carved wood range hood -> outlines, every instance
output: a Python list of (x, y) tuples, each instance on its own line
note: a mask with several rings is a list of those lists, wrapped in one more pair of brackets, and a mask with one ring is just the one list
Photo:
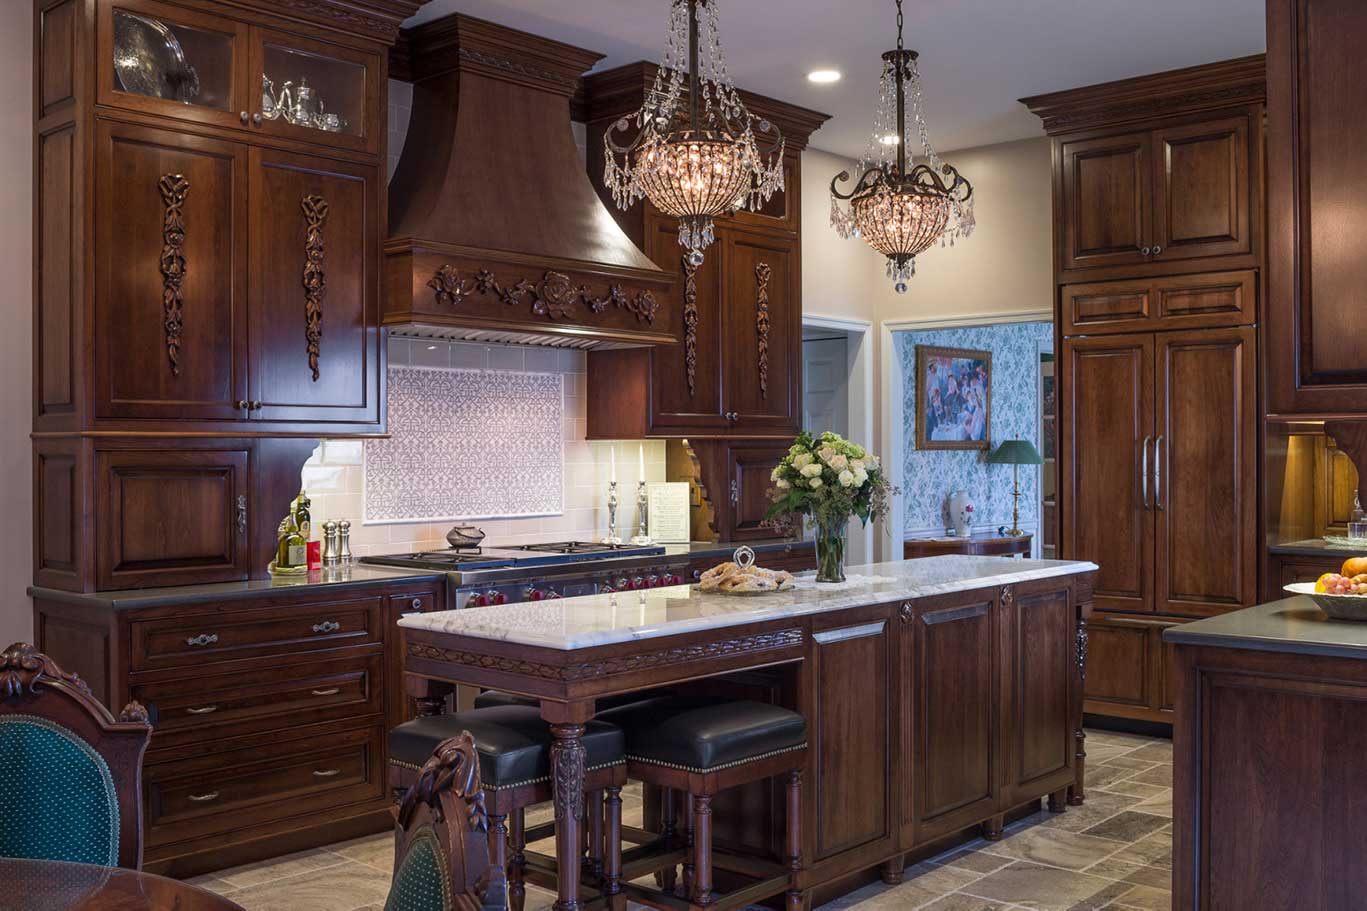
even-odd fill
[(412, 121), (390, 192), (390, 238), (385, 245), (386, 295), (384, 323), (397, 335), (500, 341), (586, 348), (673, 344), (674, 280), (632, 243), (600, 200), (590, 182), (571, 128), (570, 101), (582, 77), (602, 55), (466, 16), (452, 15), (405, 31), (392, 56), (393, 76), (414, 82)]

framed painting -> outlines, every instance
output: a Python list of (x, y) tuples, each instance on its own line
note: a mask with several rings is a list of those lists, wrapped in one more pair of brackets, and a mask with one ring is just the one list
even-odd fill
[(991, 352), (923, 346), (916, 347), (916, 448), (926, 450), (986, 450), (990, 448)]

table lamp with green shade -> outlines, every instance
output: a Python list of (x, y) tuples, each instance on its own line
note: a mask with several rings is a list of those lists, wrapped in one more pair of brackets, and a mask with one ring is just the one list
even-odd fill
[(1007, 440), (999, 445), (987, 458), (989, 464), (1009, 464), (1013, 466), (1013, 518), (1012, 527), (1008, 533), (1011, 537), (1025, 534), (1019, 527), (1019, 499), (1021, 495), (1019, 487), (1019, 465), (1043, 465), (1043, 460), (1036, 448), (1029, 440)]

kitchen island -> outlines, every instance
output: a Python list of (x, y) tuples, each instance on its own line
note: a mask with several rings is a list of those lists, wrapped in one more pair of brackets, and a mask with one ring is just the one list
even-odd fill
[[(987, 837), (998, 836), (1006, 815), (1045, 796), (1056, 813), (1084, 799), (1080, 693), (1095, 564), (954, 555), (849, 568), (847, 584), (828, 586), (802, 581), (794, 591), (751, 597), (704, 594), (686, 586), (403, 617), (404, 659), (409, 692), (433, 705), (443, 689), (459, 682), (536, 697), (556, 739), (554, 756), (561, 911), (578, 907), (577, 857), (582, 823), (566, 810), (582, 785), (581, 736), (599, 698), (664, 686), (708, 688), (723, 699), (731, 686), (741, 699), (759, 694), (805, 715), (810, 746), (803, 788), (803, 873), (799, 883), (808, 899), (829, 899), (879, 868), (887, 881), (899, 881), (907, 855), (980, 828)], [(773, 814), (782, 812), (760, 792), (727, 820), (718, 808), (717, 835), (760, 852), (772, 850)]]
[(1362, 907), (1367, 888), (1367, 865), (1362, 864), (1362, 847), (1367, 840), (1367, 624), (1330, 619), (1306, 596), (1288, 598), (1165, 630), (1164, 640), (1174, 645), (1177, 691), (1174, 733), (1174, 831), (1172, 896), (1174, 908), (1296, 908), (1305, 911), (1331, 911)]

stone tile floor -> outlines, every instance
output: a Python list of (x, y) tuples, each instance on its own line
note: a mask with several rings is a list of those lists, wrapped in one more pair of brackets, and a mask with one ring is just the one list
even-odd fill
[[(1168, 741), (1094, 730), (1088, 732), (1087, 804), (1057, 815), (1042, 811), (1011, 825), (998, 843), (976, 840), (906, 869), (906, 881), (899, 886), (870, 885), (825, 906), (821, 911), (999, 911), (1029, 909), (1036, 911), (1167, 911), (1170, 907), (1172, 746)], [(381, 911), (387, 895), (393, 863), (392, 835), (381, 834), (198, 877), (192, 882), (229, 897), (249, 911)], [(624, 816), (628, 824), (640, 825), (641, 804), (638, 790), (624, 792)], [(546, 911), (554, 898), (550, 893), (529, 886), (526, 911)], [(546, 818), (530, 813), (528, 823)], [(535, 846), (550, 853), (550, 843)]]

